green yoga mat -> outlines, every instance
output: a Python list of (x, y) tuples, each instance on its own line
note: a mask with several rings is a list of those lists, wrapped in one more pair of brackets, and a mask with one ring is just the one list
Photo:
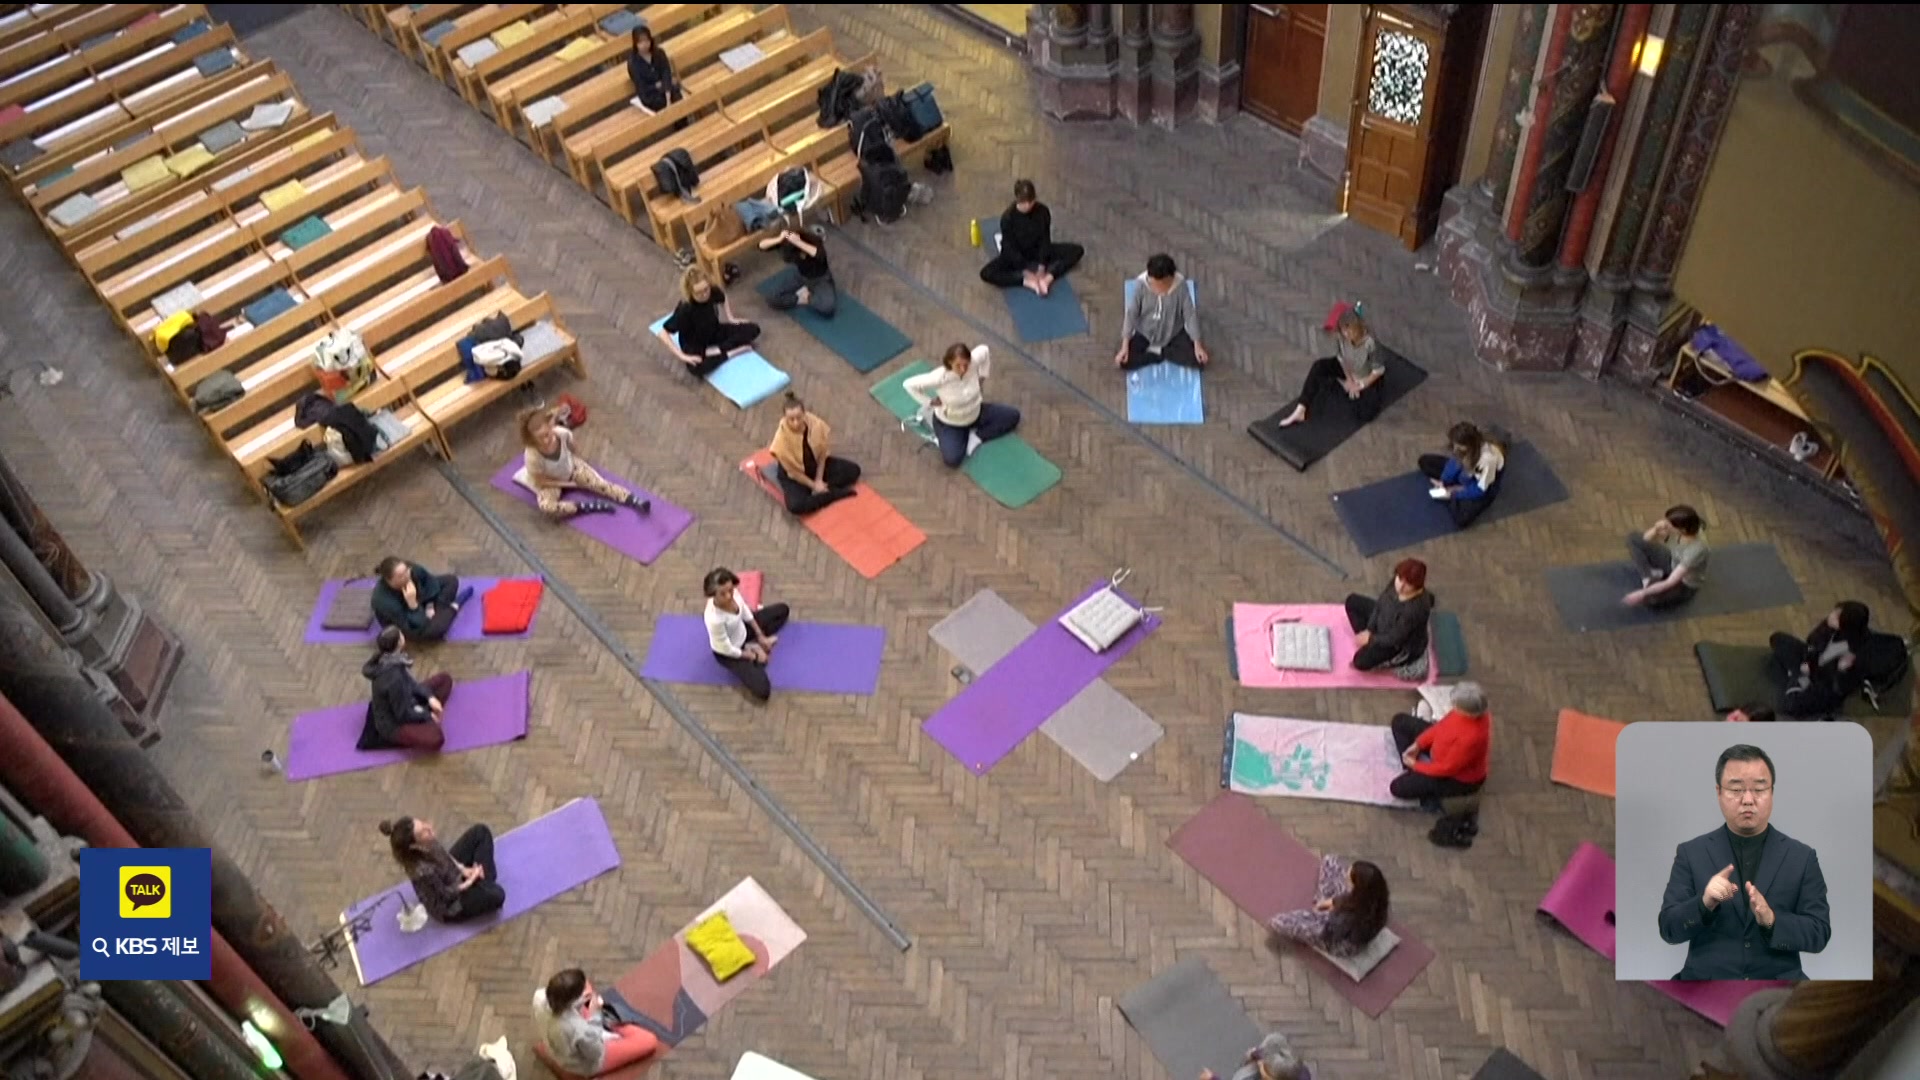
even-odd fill
[[(804, 305), (785, 312), (814, 338), (841, 357), (862, 374), (871, 372), (910, 347), (911, 340), (836, 284), (837, 311), (832, 318), (825, 318)], [(763, 299), (769, 299), (781, 289), (798, 280), (798, 272), (790, 267), (764, 280), (756, 289)]]
[[(1022, 507), (1059, 483), (1062, 478), (1062, 472), (1016, 433), (982, 444), (960, 469), (972, 479), (992, 498), (1009, 508)], [(902, 386), (907, 379), (932, 370), (932, 364), (917, 360), (872, 388), (870, 394), (899, 419), (904, 421), (916, 416), (919, 407)]]

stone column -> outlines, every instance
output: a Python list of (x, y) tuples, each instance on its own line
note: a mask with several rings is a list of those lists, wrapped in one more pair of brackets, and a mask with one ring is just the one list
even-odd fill
[(71, 550), (4, 459), (0, 457), (0, 518), (30, 544), (35, 555), (59, 584), (68, 599), (92, 616), (97, 616), (106, 608), (112, 585), (103, 575), (92, 574)]
[(1610, 34), (1620, 5), (1582, 4), (1560, 6), (1537, 99), (1527, 149), (1508, 222), (1508, 238), (1513, 244), (1512, 266), (1521, 277), (1539, 280), (1550, 270), (1572, 199), (1565, 187), (1594, 95), (1599, 85), (1612, 43)]
[(1152, 43), (1148, 28), (1148, 4), (1119, 4), (1119, 35), (1113, 91), (1115, 112), (1136, 124), (1145, 121), (1151, 116), (1152, 85), (1151, 80)]
[(1594, 104), (1604, 101), (1614, 109), (1600, 142), (1586, 185), (1573, 202), (1560, 244), (1559, 263), (1562, 270), (1577, 271), (1582, 268), (1615, 154), (1614, 149), (1624, 119), (1623, 112), (1654, 5), (1640, 2), (1624, 6), (1600, 91)]
[(185, 1002), (177, 985), (159, 982), (126, 980), (101, 983), (102, 994), (127, 1022), (163, 1051), (167, 1059), (199, 1080), (251, 1080), (258, 1075), (255, 1065), (229, 1042), (206, 1028)]
[(72, 648), (84, 639), (89, 620), (84, 611), (72, 602), (42, 562), (36, 558), (30, 544), (10, 526), (0, 523), (0, 562), (21, 586), (65, 644)]
[[(1051, 4), (1044, 28), (1033, 35), (1032, 62), (1040, 75), (1041, 103), (1047, 114), (1060, 119), (1108, 119), (1114, 114), (1114, 48), (1108, 28), (1106, 5)], [(1096, 40), (1096, 19), (1099, 32)]]
[(1170, 129), (1192, 115), (1198, 98), (1199, 37), (1195, 29), (1193, 4), (1152, 4), (1151, 38), (1153, 50), (1151, 69), (1152, 94), (1150, 115), (1153, 123)]
[(1496, 212), (1504, 208), (1519, 145), (1521, 128), (1517, 119), (1528, 103), (1542, 36), (1547, 24), (1549, 4), (1528, 4), (1521, 6), (1500, 103), (1500, 112), (1487, 168), (1478, 185), (1480, 191)]
[(1197, 115), (1209, 123), (1221, 123), (1239, 113), (1242, 82), (1242, 63), (1248, 14), (1245, 4), (1216, 4), (1201, 6), (1196, 15), (1202, 24), (1201, 49), (1198, 66)]
[(1727, 1053), (1734, 1072), (1748, 1080), (1821, 1080), (1834, 1076), (1884, 1026), (1920, 993), (1920, 964), (1877, 939), (1872, 982), (1803, 982), (1788, 990), (1766, 991), (1743, 1001), (1727, 1028)]

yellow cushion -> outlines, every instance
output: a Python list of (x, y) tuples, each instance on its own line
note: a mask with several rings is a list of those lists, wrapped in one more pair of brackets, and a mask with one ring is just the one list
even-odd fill
[(556, 55), (561, 62), (571, 61), (592, 51), (599, 43), (597, 39), (590, 37), (581, 37), (573, 40), (563, 47)]
[(214, 160), (214, 155), (201, 145), (197, 144), (166, 159), (165, 166), (173, 175), (185, 178)]
[(262, 194), (261, 201), (270, 211), (277, 211), (303, 198), (308, 192), (297, 178)]
[(318, 130), (310, 133), (291, 145), (290, 152), (296, 152), (325, 141), (338, 133), (333, 130)]
[(689, 930), (686, 935), (686, 944), (709, 965), (717, 981), (724, 982), (753, 965), (755, 956), (739, 937), (724, 913), (716, 913)]
[(151, 156), (129, 166), (120, 174), (129, 191), (137, 191), (169, 179), (171, 175), (166, 165), (159, 156)]
[(174, 336), (186, 327), (193, 324), (193, 313), (189, 311), (179, 311), (162, 321), (153, 332), (153, 338), (156, 348), (164, 352)]
[(532, 36), (533, 29), (526, 20), (521, 20), (496, 29), (490, 36), (495, 44), (502, 49), (506, 49)]

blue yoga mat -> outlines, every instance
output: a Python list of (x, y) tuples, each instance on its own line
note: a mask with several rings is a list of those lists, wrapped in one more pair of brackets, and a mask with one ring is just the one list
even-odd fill
[[(1043, 298), (1023, 287), (1005, 288), (1002, 292), (1017, 333), (1023, 342), (1039, 343), (1087, 334), (1090, 326), (1070, 281), (1061, 277), (1055, 281), (1048, 297)], [(998, 227), (1000, 212), (978, 218), (986, 234), (984, 240), (991, 250), (998, 252)]]
[[(730, 359), (704, 381), (737, 406), (744, 409), (759, 403), (790, 386), (790, 377), (754, 350)], [(663, 317), (649, 326), (650, 333), (661, 335), (667, 317)]]
[[(836, 285), (837, 307), (835, 316), (827, 319), (803, 305), (785, 313), (817, 340), (848, 362), (860, 373), (870, 373), (908, 348), (912, 342), (908, 337)], [(769, 298), (798, 279), (798, 271), (790, 266), (760, 283), (755, 289), (764, 300)]]
[[(1446, 503), (1429, 497), (1429, 479), (1417, 470), (1332, 495), (1333, 507), (1363, 557), (1405, 548), (1457, 532)], [(1539, 451), (1528, 442), (1517, 442), (1506, 450), (1507, 461), (1494, 502), (1471, 527), (1478, 530), (1490, 523), (1568, 500), (1568, 490)]]
[[(1201, 424), (1205, 419), (1201, 372), (1195, 369), (1167, 361), (1127, 373), (1127, 406), (1129, 422), (1142, 425)], [(1129, 304), (1140, 284), (1137, 278), (1130, 278), (1125, 282), (1124, 295)], [(1190, 278), (1187, 282), (1190, 295), (1197, 301), (1197, 287)]]

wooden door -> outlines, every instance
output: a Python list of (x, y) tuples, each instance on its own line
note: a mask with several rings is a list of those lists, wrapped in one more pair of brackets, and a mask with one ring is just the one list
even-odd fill
[(1349, 139), (1346, 212), (1358, 222), (1401, 238), (1411, 249), (1419, 244), (1419, 218), (1429, 164), (1444, 43), (1444, 33), (1375, 6), (1371, 8), (1364, 26)]
[(1245, 111), (1290, 133), (1299, 135), (1304, 124), (1316, 114), (1327, 27), (1329, 4), (1249, 5), (1247, 41), (1242, 78), (1242, 106)]

